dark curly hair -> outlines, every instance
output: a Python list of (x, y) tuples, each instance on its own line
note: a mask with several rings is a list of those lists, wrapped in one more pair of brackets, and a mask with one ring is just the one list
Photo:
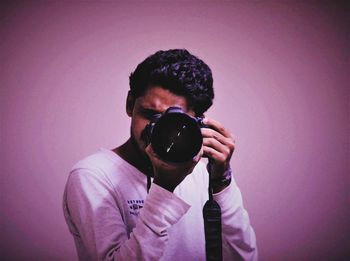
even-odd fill
[(173, 50), (159, 51), (145, 59), (142, 63), (139, 64), (134, 72), (129, 76), (130, 84), (130, 91), (136, 98), (142, 96), (149, 86), (160, 86), (165, 89), (169, 90), (175, 94), (180, 95), (185, 97), (189, 106), (196, 114), (198, 116), (202, 115), (212, 104), (214, 96), (212, 72), (208, 65), (201, 60), (184, 49), (171, 49)]

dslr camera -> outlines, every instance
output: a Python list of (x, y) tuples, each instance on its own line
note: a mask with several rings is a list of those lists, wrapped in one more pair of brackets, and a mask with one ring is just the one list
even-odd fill
[(200, 128), (205, 127), (203, 123), (203, 117), (193, 117), (187, 114), (179, 107), (170, 107), (163, 113), (154, 115), (149, 124), (145, 128), (142, 134), (142, 138), (147, 144), (151, 144), (154, 151), (160, 159), (172, 163), (179, 163), (188, 161), (198, 154), (202, 146), (203, 140)]

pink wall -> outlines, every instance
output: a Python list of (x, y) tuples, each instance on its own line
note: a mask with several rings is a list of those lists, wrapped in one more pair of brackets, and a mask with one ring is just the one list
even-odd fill
[(124, 102), (128, 87), (128, 75), (142, 59), (159, 49), (186, 48), (206, 61), (213, 69), (216, 92), (216, 100), (208, 115), (221, 121), (238, 137), (236, 150), (232, 164), (257, 236), (261, 260), (345, 260), (346, 249), (349, 245), (349, 130), (348, 47), (345, 5), (308, 3), (244, 1), (207, 3), (172, 2), (145, 4), (138, 2), (130, 4), (107, 1), (95, 2), (27, 2), (22, 3), (2, 6), (0, 40), (1, 50), (1, 243), (3, 260), (74, 260), (76, 256), (72, 238), (68, 232), (61, 210), (61, 201), (64, 185), (70, 168), (76, 161), (101, 147), (112, 148), (124, 141), (129, 134), (129, 120), (124, 111)]

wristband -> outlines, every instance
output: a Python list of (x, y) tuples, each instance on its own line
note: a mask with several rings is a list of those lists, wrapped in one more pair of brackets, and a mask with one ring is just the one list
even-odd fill
[(224, 186), (228, 186), (231, 182), (232, 177), (232, 173), (231, 168), (228, 168), (221, 177), (215, 178), (211, 180), (211, 184), (216, 187)]

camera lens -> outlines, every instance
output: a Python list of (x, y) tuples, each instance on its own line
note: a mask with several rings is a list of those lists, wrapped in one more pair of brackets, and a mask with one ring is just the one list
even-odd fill
[(151, 141), (153, 149), (160, 158), (166, 161), (175, 163), (184, 162), (190, 160), (197, 155), (201, 148), (203, 140), (202, 139), (202, 135), (196, 119), (183, 112), (170, 112), (162, 115), (154, 126), (151, 137)]

